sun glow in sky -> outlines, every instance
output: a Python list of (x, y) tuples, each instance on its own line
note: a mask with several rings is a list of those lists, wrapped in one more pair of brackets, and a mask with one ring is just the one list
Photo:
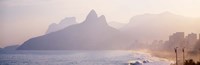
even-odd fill
[(3, 47), (9, 45), (17, 44), (21, 44), (28, 39), (34, 37), (41, 35), (43, 35), (46, 31), (48, 27), (49, 24), (53, 23), (57, 23), (61, 20), (66, 17), (76, 17), (78, 22), (82, 22), (85, 18), (90, 10), (93, 9), (97, 12), (98, 15), (105, 15), (107, 19), (108, 22), (115, 21), (115, 22), (128, 23), (131, 17), (142, 14), (147, 13), (155, 13), (155, 14), (167, 11), (180, 15), (182, 15), (188, 17), (192, 17), (196, 18), (200, 17), (200, 0), (0, 0), (0, 47)]

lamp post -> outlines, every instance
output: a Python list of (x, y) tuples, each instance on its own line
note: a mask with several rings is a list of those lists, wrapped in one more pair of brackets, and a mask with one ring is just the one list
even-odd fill
[(176, 65), (178, 65), (178, 63), (177, 60), (178, 62), (177, 55), (177, 49), (179, 47), (177, 47), (175, 48), (174, 48), (176, 55)]
[(200, 47), (199, 49), (199, 63), (200, 61)]
[(185, 52), (184, 54), (185, 50), (184, 51), (185, 47), (182, 48), (183, 56), (183, 64), (185, 61)]

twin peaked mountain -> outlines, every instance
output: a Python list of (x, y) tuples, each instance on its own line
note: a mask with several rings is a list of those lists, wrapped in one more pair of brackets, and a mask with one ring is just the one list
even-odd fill
[(19, 48), (18, 46), (18, 50), (93, 50), (98, 49), (96, 50), (109, 49), (121, 49), (125, 48), (124, 44), (120, 43), (123, 42), (120, 38), (122, 38), (120, 31), (119, 31), (114, 28), (110, 27), (107, 23), (104, 15), (100, 15), (102, 16), (98, 17), (95, 11), (93, 10), (91, 10), (86, 19), (82, 23), (71, 25), (60, 30), (46, 34), (45, 35), (33, 38), (30, 39), (25, 42)]
[(168, 12), (166, 12), (158, 14), (148, 14), (138, 15), (131, 18), (128, 24), (117, 30), (109, 26), (106, 21), (105, 16), (101, 15), (103, 16), (98, 17), (95, 11), (93, 9), (88, 15), (86, 19), (81, 23), (76, 23), (76, 19), (72, 17), (63, 19), (59, 24), (52, 24), (45, 35), (33, 38), (30, 39), (26, 41), (19, 48), (18, 46), (18, 50), (71, 50), (69, 49), (78, 50), (103, 50), (110, 49), (108, 50), (117, 49), (128, 49), (138, 47), (145, 46), (148, 41), (157, 40), (165, 40), (168, 38), (169, 34), (176, 32), (184, 32), (182, 31), (189, 32), (200, 32), (199, 26), (200, 22), (200, 18), (191, 18), (178, 15)]

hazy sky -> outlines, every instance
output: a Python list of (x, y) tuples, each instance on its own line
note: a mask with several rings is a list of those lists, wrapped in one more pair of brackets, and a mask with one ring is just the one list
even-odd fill
[(66, 17), (76, 17), (78, 22), (82, 22), (91, 9), (93, 9), (98, 13), (96, 14), (102, 15), (102, 14), (106, 16), (108, 22), (110, 21), (114, 21), (124, 23), (128, 23), (130, 18), (136, 15), (147, 13), (159, 13), (167, 11), (177, 14), (189, 17), (200, 17), (200, 0), (0, 0), (0, 47), (3, 47), (9, 45), (17, 44), (21, 44), (28, 39), (34, 37), (44, 34), (47, 29), (48, 25), (55, 22), (57, 23), (62, 19)]

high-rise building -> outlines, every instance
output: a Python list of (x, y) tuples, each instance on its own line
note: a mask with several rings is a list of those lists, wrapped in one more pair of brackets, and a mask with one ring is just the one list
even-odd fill
[(200, 39), (200, 33), (199, 35), (199, 41)]
[(184, 40), (185, 40), (184, 36), (184, 32), (177, 32), (175, 33), (169, 37), (169, 42), (171, 46), (172, 44), (172, 47), (178, 47), (184, 44)]
[(193, 33), (190, 34), (189, 33), (187, 37), (186, 35), (186, 41), (185, 39), (186, 45), (189, 49), (190, 48), (194, 47), (194, 46), (196, 43), (198, 39), (197, 38), (197, 34)]
[[(172, 48), (170, 49), (177, 47), (179, 47), (184, 48), (184, 47), (188, 49), (188, 50), (192, 50), (192, 49), (197, 46), (194, 45), (200, 45), (200, 34), (198, 35), (194, 33), (191, 33), (186, 36), (184, 36), (184, 32), (175, 32), (177, 33), (173, 33), (173, 34), (169, 36), (169, 40), (165, 42), (167, 46), (167, 48)], [(198, 37), (199, 35), (199, 39)]]

